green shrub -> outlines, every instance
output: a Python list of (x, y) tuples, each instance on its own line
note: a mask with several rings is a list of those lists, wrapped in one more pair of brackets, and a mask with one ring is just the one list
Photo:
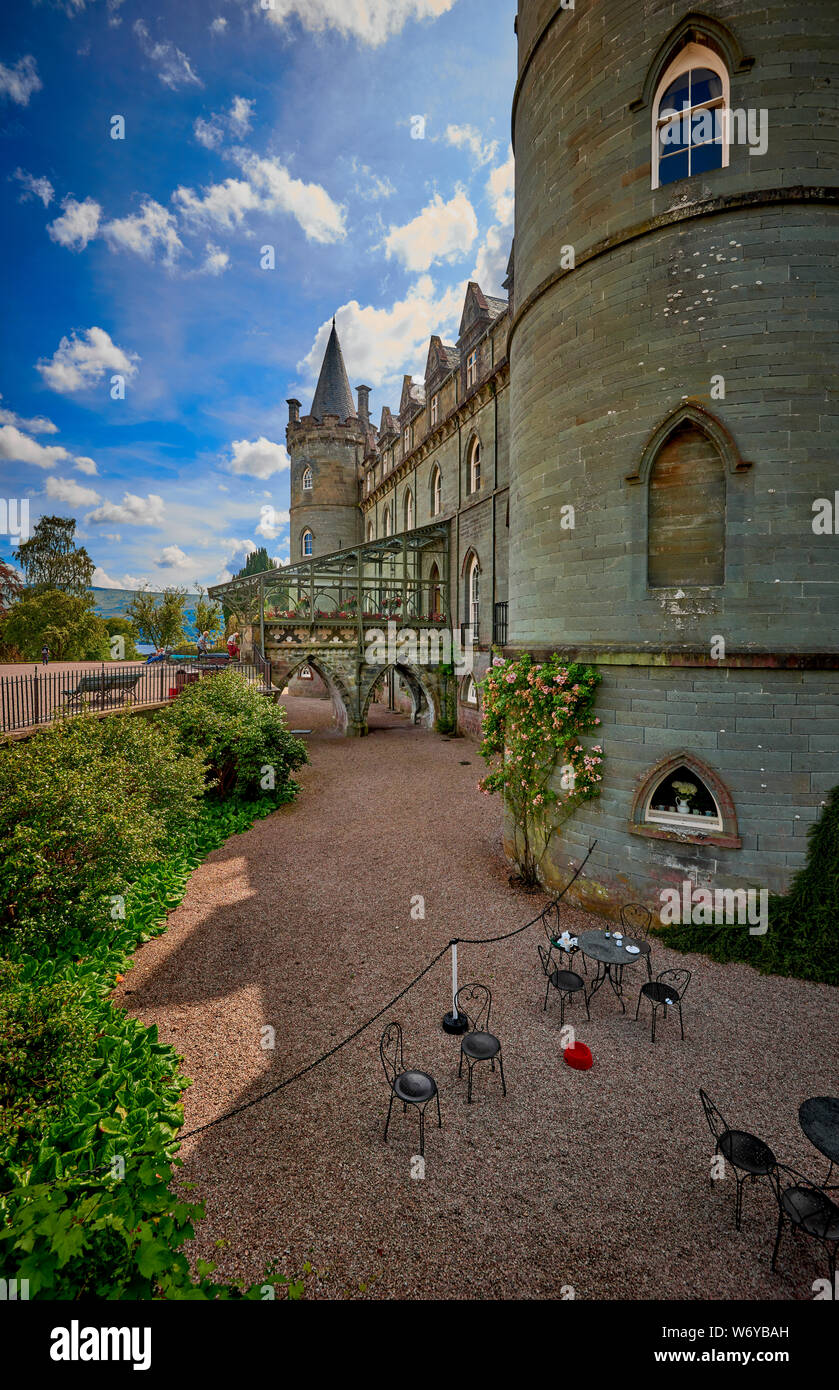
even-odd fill
[(172, 722), (185, 752), (203, 756), (210, 767), (212, 783), (223, 795), (233, 790), (244, 796), (270, 791), (278, 803), (292, 799), (299, 789), (291, 774), (308, 760), (305, 745), (289, 733), (285, 708), (267, 698), (239, 672), (223, 671), (186, 687), (160, 719)]
[[(136, 945), (166, 928), (166, 914), (182, 897), (192, 868), (213, 849), (275, 808), (270, 797), (244, 804), (234, 800), (204, 803), (176, 850), (164, 862), (144, 869), (126, 895), (126, 916), (98, 938), (93, 952), (79, 960), (29, 959), (12, 967), (0, 964), (0, 985), (8, 994), (0, 1011), (0, 1046), (10, 1054), (0, 1070), (0, 1086), (10, 1101), (5, 1127), (0, 1129), (0, 1277), (29, 1280), (31, 1296), (53, 1299), (219, 1299), (264, 1297), (261, 1284), (245, 1289), (212, 1281), (213, 1266), (200, 1260), (194, 1275), (183, 1249), (204, 1209), (177, 1180), (178, 1132), (183, 1123), (181, 1096), (188, 1083), (179, 1073), (177, 1052), (159, 1042), (156, 1027), (147, 1028), (106, 998), (119, 970), (127, 968)], [(21, 1031), (29, 1007), (33, 1007), (41, 1067), (18, 1056)], [(268, 1271), (264, 1279), (294, 1299), (302, 1298), (303, 1284)]]
[(124, 637), (124, 659), (130, 661), (138, 658), (135, 642), (137, 635), (135, 627), (129, 619), (118, 616), (105, 618), (105, 624), (109, 637), (120, 636)]
[(0, 872), (4, 905), (0, 913), (0, 936), (7, 946), (14, 940), (18, 951), (61, 948), (72, 952), (112, 920), (110, 898), (120, 894), (144, 866), (159, 861), (183, 835), (196, 815), (205, 780), (205, 766), (199, 754), (185, 755), (172, 729), (126, 713), (100, 720), (88, 715), (73, 716), (25, 741), (7, 747), (0, 757)]
[(806, 862), (793, 878), (786, 895), (770, 895), (768, 931), (762, 936), (752, 936), (743, 928), (677, 925), (660, 930), (666, 944), (680, 950), (699, 951), (719, 961), (743, 960), (763, 972), (808, 979), (834, 985), (839, 984), (839, 962), (836, 955), (839, 942), (839, 790), (838, 786), (829, 793), (822, 815), (809, 829)]

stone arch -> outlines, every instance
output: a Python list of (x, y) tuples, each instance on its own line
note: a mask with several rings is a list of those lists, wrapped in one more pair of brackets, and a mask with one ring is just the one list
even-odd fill
[(754, 64), (754, 58), (745, 56), (739, 42), (731, 29), (718, 19), (697, 11), (686, 14), (670, 31), (661, 44), (648, 68), (642, 91), (629, 105), (629, 110), (634, 112), (642, 110), (650, 104), (662, 74), (684, 46), (694, 43), (709, 47), (723, 60), (730, 74), (748, 72)]
[(647, 441), (636, 469), (625, 476), (628, 483), (643, 483), (647, 482), (657, 455), (669, 436), (683, 423), (692, 423), (712, 439), (724, 461), (728, 472), (741, 473), (750, 469), (753, 465), (742, 458), (734, 437), (720, 419), (697, 400), (685, 400), (670, 411), (659, 424)]
[(329, 692), (338, 726), (345, 734), (350, 725), (355, 723), (354, 712), (354, 703), (342, 676), (316, 653), (298, 651), (283, 673), (277, 672), (278, 679), (275, 683), (284, 688), (302, 666), (308, 666), (321, 677)]
[(361, 705), (361, 719), (366, 727), (373, 689), (382, 676), (392, 669), (404, 679), (410, 693), (412, 704), (411, 718), (412, 723), (428, 729), (432, 729), (439, 715), (438, 704), (434, 683), (429, 680), (426, 675), (415, 667), (399, 661), (395, 661), (377, 669), (369, 683)]
[[(688, 843), (713, 844), (720, 847), (741, 848), (735, 805), (731, 793), (720, 775), (705, 761), (686, 749), (681, 749), (663, 756), (644, 773), (637, 783), (631, 805), (628, 827), (631, 832), (653, 838), (670, 839)], [(647, 819), (648, 805), (655, 790), (682, 766), (707, 788), (719, 811), (721, 826), (705, 832), (698, 821), (695, 830), (688, 826), (668, 826), (665, 822), (654, 823)]]

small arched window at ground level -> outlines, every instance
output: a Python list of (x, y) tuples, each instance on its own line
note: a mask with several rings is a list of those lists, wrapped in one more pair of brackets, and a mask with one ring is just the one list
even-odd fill
[(470, 706), (477, 707), (478, 703), (478, 692), (475, 680), (472, 675), (468, 675), (464, 681), (462, 691), (462, 699), (463, 703)]
[(652, 108), (652, 188), (727, 166), (729, 162), (727, 118), (730, 96), (729, 74), (725, 62), (711, 48), (699, 43), (688, 43), (666, 68), (658, 84)]
[(723, 816), (718, 802), (706, 784), (696, 771), (683, 764), (661, 778), (648, 796), (643, 816), (645, 822), (667, 828), (718, 832), (723, 830)]
[(299, 678), (302, 680), (307, 680), (309, 681), (313, 679), (313, 674), (311, 668), (304, 664), (299, 671)]
[(302, 480), (302, 486), (303, 490), (311, 490), (313, 485), (313, 477), (311, 467), (306, 467), (303, 473)]
[(313, 533), (308, 529), (303, 532), (301, 545), (302, 555), (305, 557), (311, 557), (313, 554)]

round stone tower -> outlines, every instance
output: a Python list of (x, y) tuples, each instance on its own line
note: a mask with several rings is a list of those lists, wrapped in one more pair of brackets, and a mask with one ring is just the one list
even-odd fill
[[(512, 109), (515, 159), (515, 301), (509, 341), (511, 460), (509, 646), (537, 653), (560, 651), (598, 666), (605, 760), (602, 795), (579, 809), (556, 838), (546, 874), (561, 883), (594, 836), (599, 841), (581, 883), (583, 900), (608, 911), (634, 897), (656, 908), (662, 886), (689, 879), (699, 886), (784, 888), (804, 859), (805, 834), (839, 775), (839, 693), (835, 329), (839, 311), (835, 266), (839, 11), (834, 0), (811, 0), (805, 14), (778, 1), (714, 0), (712, 15), (669, 0), (610, 0), (607, 5), (518, 0), (519, 75)], [(698, 789), (681, 804), (668, 778)]]
[(287, 447), (291, 465), (290, 492), (290, 561), (326, 554), (352, 545), (361, 539), (360, 485), (361, 467), (370, 429), (367, 406), (369, 387), (359, 387), (359, 408), (354, 404), (334, 319), (309, 415), (299, 418), (300, 402), (294, 399), (288, 401)]

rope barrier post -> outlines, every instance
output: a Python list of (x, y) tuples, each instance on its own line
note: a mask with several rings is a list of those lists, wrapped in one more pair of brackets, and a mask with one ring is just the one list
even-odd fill
[(457, 939), (450, 941), (452, 956), (452, 1010), (444, 1015), (442, 1022), (442, 1027), (447, 1034), (460, 1035), (468, 1031), (469, 1026), (467, 1016), (458, 1012), (456, 1002), (457, 988)]

